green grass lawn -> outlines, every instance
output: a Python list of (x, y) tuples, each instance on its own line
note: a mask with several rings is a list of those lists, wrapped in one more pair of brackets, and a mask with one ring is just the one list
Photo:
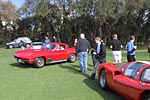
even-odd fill
[[(98, 83), (98, 79), (97, 79), (93, 81), (86, 78), (91, 74), (91, 72), (93, 67), (91, 59), (91, 57), (89, 54), (89, 58), (88, 62), (89, 68), (88, 72), (83, 74), (78, 72), (79, 68), (79, 64), (78, 60), (74, 63), (69, 63), (49, 64), (47, 65), (43, 68), (32, 68), (32, 66), (28, 65), (19, 65), (13, 57), (13, 53), (20, 49), (8, 49), (0, 48), (0, 88), (0, 100), (124, 100), (124, 98), (123, 98), (116, 93), (112, 91), (104, 91), (100, 88)], [(140, 51), (136, 53), (137, 59), (138, 60), (149, 60), (149, 56), (147, 52), (148, 51)], [(107, 51), (107, 61), (111, 63), (111, 51)], [(127, 53), (123, 52), (123, 62), (126, 62), (126, 54)]]

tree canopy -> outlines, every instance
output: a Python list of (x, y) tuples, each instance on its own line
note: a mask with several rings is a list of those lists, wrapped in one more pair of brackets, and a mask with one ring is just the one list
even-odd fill
[(35, 40), (43, 41), (45, 35), (49, 36), (52, 39), (53, 36), (56, 36), (57, 40), (60, 41), (68, 43), (72, 46), (74, 38), (79, 38), (79, 33), (84, 33), (89, 40), (93, 38), (97, 35), (101, 37), (104, 41), (107, 44), (111, 37), (114, 33), (118, 34), (119, 38), (122, 42), (124, 44), (127, 42), (130, 35), (135, 35), (136, 39), (136, 43), (143, 45), (143, 44), (147, 42), (148, 39), (150, 39), (150, 27), (150, 1), (148, 0), (25, 0), (25, 2), (23, 6), (16, 10), (10, 9), (14, 11), (10, 13), (9, 14), (15, 15), (14, 17), (6, 14), (8, 14), (8, 13), (3, 14), (4, 9), (2, 9), (4, 4), (11, 4), (12, 6), (11, 1), (7, 2), (0, 3), (1, 9), (0, 16), (9, 19), (13, 19), (11, 18), (16, 19), (16, 16), (20, 16), (23, 18), (16, 21), (17, 20), (15, 20), (16, 26), (15, 25), (16, 36), (22, 35), (27, 36)]

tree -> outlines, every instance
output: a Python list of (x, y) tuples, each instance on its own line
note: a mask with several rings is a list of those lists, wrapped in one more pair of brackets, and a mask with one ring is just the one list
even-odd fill
[(1, 30), (0, 35), (1, 33), (0, 41), (3, 42), (4, 45), (6, 41), (10, 39), (11, 39), (14, 34), (13, 34), (12, 30), (15, 30), (15, 27), (13, 27), (14, 24), (17, 17), (18, 17), (16, 13), (16, 10), (15, 5), (13, 5), (11, 1), (4, 1), (0, 0), (0, 11), (1, 25)]

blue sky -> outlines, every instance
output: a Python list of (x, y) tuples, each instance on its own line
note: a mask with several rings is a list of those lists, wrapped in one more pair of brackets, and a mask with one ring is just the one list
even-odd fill
[[(17, 8), (21, 7), (21, 5), (26, 1), (22, 0), (11, 0), (13, 4), (15, 4)], [(4, 1), (5, 1), (6, 0), (4, 0)]]

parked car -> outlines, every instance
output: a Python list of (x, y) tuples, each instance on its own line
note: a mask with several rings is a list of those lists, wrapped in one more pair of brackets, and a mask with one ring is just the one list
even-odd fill
[(32, 42), (30, 46), (30, 49), (41, 49), (44, 44), (43, 42)]
[(12, 48), (16, 48), (19, 47), (19, 46), (21, 39), (24, 43), (24, 46), (27, 47), (29, 47), (32, 42), (30, 39), (31, 38), (25, 37), (18, 37), (18, 38), (8, 43), (6, 43), (6, 47), (10, 49)]
[(33, 64), (35, 68), (36, 67), (39, 68), (43, 67), (46, 63), (53, 63), (67, 61), (71, 62), (75, 62), (77, 57), (77, 55), (76, 51), (74, 47), (71, 48), (67, 45), (69, 44), (64, 43), (50, 42), (49, 44), (45, 45), (42, 46), (42, 49), (31, 49), (18, 51), (14, 53), (14, 58), (16, 58), (19, 63), (22, 64)]
[(115, 91), (124, 97), (128, 100), (150, 100), (150, 62), (142, 61), (137, 61), (137, 62), (119, 63), (118, 64), (108, 63), (100, 64), (98, 70), (98, 75), (100, 87), (105, 90), (109, 89), (108, 88), (113, 90)]

